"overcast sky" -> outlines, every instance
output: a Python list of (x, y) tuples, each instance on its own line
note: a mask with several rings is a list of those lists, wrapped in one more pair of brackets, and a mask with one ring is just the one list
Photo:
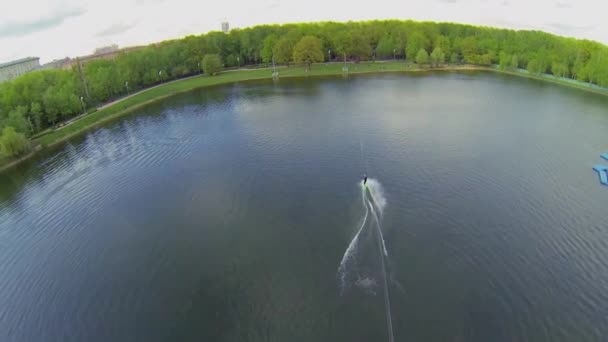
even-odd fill
[(226, 20), (234, 27), (244, 27), (265, 23), (281, 23), (330, 20), (341, 21), (371, 19), (405, 19), (445, 21), (521, 29), (538, 29), (562, 35), (586, 38), (608, 43), (608, 2), (604, 0), (387, 0), (362, 1), (299, 0), (60, 0), (0, 0), (4, 3), (0, 12), (0, 63), (28, 56), (40, 56), (42, 63), (65, 57), (89, 54), (97, 47), (113, 44), (117, 44), (122, 47), (147, 43), (220, 29), (220, 22)]

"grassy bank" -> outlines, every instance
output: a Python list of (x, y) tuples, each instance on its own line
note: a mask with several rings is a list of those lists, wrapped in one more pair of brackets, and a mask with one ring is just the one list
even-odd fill
[(569, 79), (563, 79), (555, 77), (551, 75), (545, 74), (532, 74), (524, 70), (503, 70), (496, 68), (488, 68), (486, 69), (505, 74), (533, 79), (556, 84), (572, 88), (574, 88), (594, 93), (602, 95), (608, 95), (608, 89), (603, 88), (595, 86), (591, 86), (590, 84)]
[[(100, 110), (82, 117), (66, 126), (52, 131), (32, 140), (33, 144), (39, 150), (57, 145), (67, 140), (118, 118), (155, 101), (180, 93), (203, 87), (245, 81), (271, 78), (271, 69), (241, 69), (233, 71), (227, 71), (211, 77), (202, 75), (172, 82), (149, 89), (119, 101)], [(549, 79), (543, 76), (527, 74), (515, 71), (505, 71), (490, 67), (483, 67), (463, 65), (450, 65), (435, 69), (420, 68), (400, 62), (365, 62), (367, 63), (348, 64), (348, 74), (395, 72), (415, 72), (433, 70), (480, 70), (497, 72), (537, 79), (608, 95), (608, 92), (578, 84), (553, 78)], [(280, 73), (280, 78), (313, 76), (336, 75), (343, 74), (343, 63), (327, 63), (314, 65), (308, 72), (302, 67), (288, 67), (276, 68)], [(36, 151), (16, 159), (0, 159), (0, 171), (4, 170), (34, 156)]]

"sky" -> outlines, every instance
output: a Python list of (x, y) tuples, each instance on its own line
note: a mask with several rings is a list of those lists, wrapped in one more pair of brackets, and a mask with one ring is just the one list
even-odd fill
[(121, 47), (145, 44), (220, 29), (221, 21), (229, 21), (231, 28), (241, 28), (262, 24), (320, 21), (337, 21), (383, 19), (403, 19), (445, 21), (517, 29), (535, 29), (562, 35), (595, 40), (608, 44), (608, 21), (605, 14), (608, 10), (608, 3), (604, 0), (378, 0), (371, 1), (283, 0), (227, 0), (223, 1), (199, 0), (0, 0), (3, 4), (0, 13), (0, 63), (28, 56), (39, 56), (43, 63), (68, 56), (73, 57), (92, 53), (95, 48), (115, 44)]

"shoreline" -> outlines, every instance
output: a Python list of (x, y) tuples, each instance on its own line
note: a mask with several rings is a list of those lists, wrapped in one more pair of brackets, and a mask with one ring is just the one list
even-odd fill
[[(60, 145), (71, 139), (86, 133), (104, 124), (117, 119), (145, 106), (169, 97), (182, 93), (212, 86), (252, 81), (272, 79), (269, 67), (260, 69), (242, 69), (225, 71), (216, 76), (196, 75), (150, 87), (130, 96), (114, 100), (99, 107), (99, 110), (81, 117), (69, 124), (30, 141), (34, 146), (31, 151), (15, 159), (9, 158), (0, 161), (0, 173), (10, 169), (34, 157), (40, 152)], [(544, 75), (537, 75), (509, 70), (503, 70), (493, 67), (470, 65), (448, 65), (432, 68), (422, 68), (406, 64), (402, 61), (385, 61), (381, 62), (364, 62), (356, 64), (348, 64), (349, 68), (348, 74), (412, 73), (440, 71), (484, 71), (534, 79), (581, 90), (601, 95), (608, 96), (608, 91), (602, 90), (571, 82), (550, 78)], [(307, 73), (303, 67), (297, 66), (279, 68), (280, 73), (279, 78), (299, 78), (343, 75), (342, 63), (323, 63), (314, 65)]]

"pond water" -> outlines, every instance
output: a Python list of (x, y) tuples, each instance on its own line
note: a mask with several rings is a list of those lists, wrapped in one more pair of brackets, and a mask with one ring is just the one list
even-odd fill
[[(602, 162), (598, 154), (608, 151), (608, 98), (533, 80), (478, 72), (403, 74), (251, 82), (203, 89), (166, 99), (86, 135), (0, 176), (0, 341), (304, 341), (481, 341), (601, 341), (608, 338), (608, 187), (602, 187), (591, 167)], [(368, 185), (360, 186), (363, 173), (369, 176)]]

